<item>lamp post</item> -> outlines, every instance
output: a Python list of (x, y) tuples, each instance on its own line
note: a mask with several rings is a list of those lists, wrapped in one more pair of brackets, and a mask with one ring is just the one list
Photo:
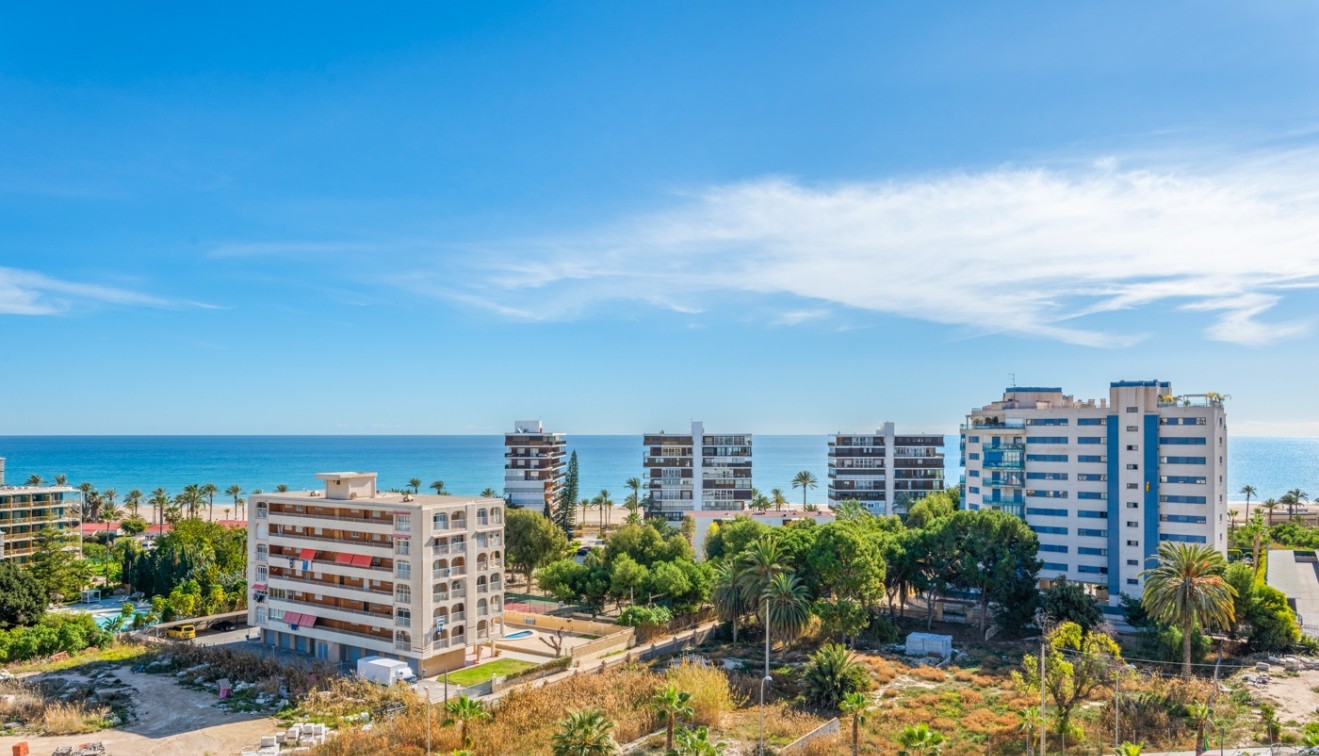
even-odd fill
[(761, 681), (760, 688), (760, 730), (758, 754), (764, 756), (765, 752), (764, 696), (766, 684), (772, 682), (769, 671), (770, 649), (769, 599), (767, 595), (765, 602), (765, 673)]

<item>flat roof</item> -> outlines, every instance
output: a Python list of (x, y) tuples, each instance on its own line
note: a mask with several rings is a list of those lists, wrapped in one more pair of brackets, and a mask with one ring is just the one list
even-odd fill
[(472, 503), (482, 503), (502, 506), (505, 502), (503, 498), (493, 497), (443, 495), (378, 491), (374, 496), (349, 499), (327, 497), (322, 489), (298, 491), (276, 492), (264, 492), (255, 496), (264, 500), (279, 500), (283, 499), (302, 501), (328, 502), (336, 506), (395, 505), (405, 504), (410, 506), (427, 507), (457, 506)]

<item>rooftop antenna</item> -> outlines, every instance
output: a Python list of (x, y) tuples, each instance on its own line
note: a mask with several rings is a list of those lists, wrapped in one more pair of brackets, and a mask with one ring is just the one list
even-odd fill
[(1015, 373), (1013, 372), (1014, 373), (1010, 373), (1011, 385), (1011, 387), (1015, 388), (1016, 386), (1016, 382)]

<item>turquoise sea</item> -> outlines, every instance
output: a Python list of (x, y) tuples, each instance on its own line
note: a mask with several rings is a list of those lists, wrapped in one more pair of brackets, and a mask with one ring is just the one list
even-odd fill
[[(503, 489), (503, 436), (0, 436), (0, 457), (6, 458), (6, 483), (20, 483), (35, 473), (48, 479), (62, 472), (74, 485), (87, 480), (99, 489), (115, 488), (121, 496), (133, 487), (148, 492), (159, 486), (174, 494), (190, 483), (214, 483), (222, 489), (237, 482), (246, 492), (258, 488), (269, 491), (282, 482), (295, 489), (320, 487), (314, 475), (323, 471), (378, 471), (382, 488), (403, 487), (409, 478), (421, 478), (425, 487), (438, 478), (454, 493), (473, 494), (486, 488)], [(1228, 491), (1234, 492), (1247, 483), (1257, 487), (1261, 500), (1297, 487), (1319, 497), (1319, 438), (1239, 437), (1230, 440)], [(799, 470), (810, 470), (819, 480), (819, 487), (810, 493), (811, 501), (824, 501), (827, 482), (827, 436), (788, 436), (758, 435), (753, 438), (753, 482), (763, 491), (782, 487), (791, 499), (800, 500), (801, 492), (791, 490), (790, 481)], [(603, 487), (619, 502), (626, 496), (625, 480), (642, 474), (641, 436), (569, 436), (569, 449), (578, 451), (583, 495), (595, 496)], [(946, 452), (948, 482), (957, 483), (961, 473), (956, 435), (947, 437)]]

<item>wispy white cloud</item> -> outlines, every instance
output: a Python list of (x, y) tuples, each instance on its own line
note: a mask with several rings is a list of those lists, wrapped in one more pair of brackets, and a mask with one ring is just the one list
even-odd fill
[[(170, 301), (144, 293), (116, 287), (66, 281), (28, 270), (0, 267), (0, 315), (56, 315), (68, 312), (81, 303), (93, 302), (113, 304), (149, 306), (171, 306)], [(197, 306), (209, 306), (198, 303)]]
[(1309, 333), (1310, 321), (1270, 319), (1274, 307), (1289, 296), (1308, 296), (1319, 280), (1319, 152), (1268, 155), (1200, 171), (1188, 167), (1120, 168), (1118, 159), (1103, 158), (1060, 168), (1011, 168), (892, 181), (815, 186), (779, 176), (712, 187), (679, 196), (673, 208), (566, 235), (485, 245), (472, 250), (462, 276), (438, 282), (410, 273), (402, 283), (418, 291), (455, 297), (512, 318), (572, 320), (609, 301), (631, 300), (683, 312), (700, 312), (728, 294), (802, 298), (769, 323), (802, 323), (832, 309), (887, 313), (942, 323), (977, 332), (1000, 332), (1102, 347), (1133, 343), (1144, 333), (1111, 330), (1094, 322), (1099, 314), (1164, 306), (1205, 316), (1205, 338), (1244, 344), (1269, 343)]

